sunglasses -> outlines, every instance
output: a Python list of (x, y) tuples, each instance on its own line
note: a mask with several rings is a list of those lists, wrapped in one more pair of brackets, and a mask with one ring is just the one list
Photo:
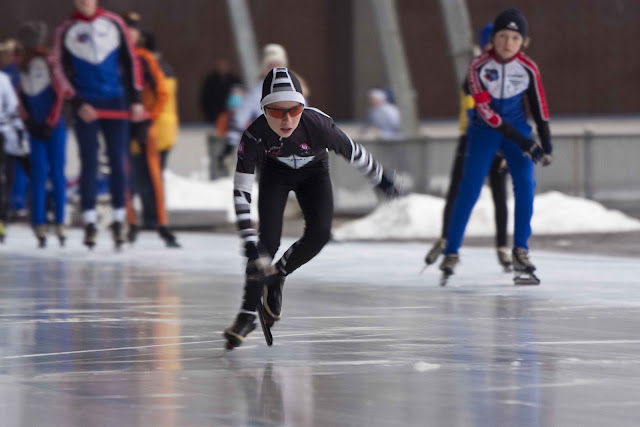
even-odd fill
[(282, 119), (288, 114), (293, 117), (300, 115), (304, 109), (304, 105), (300, 104), (288, 109), (273, 108), (265, 106), (264, 109), (267, 114), (272, 117), (278, 119)]

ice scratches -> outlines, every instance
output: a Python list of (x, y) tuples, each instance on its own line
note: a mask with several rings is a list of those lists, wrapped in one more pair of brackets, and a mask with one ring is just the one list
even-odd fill
[(574, 379), (576, 380), (566, 382), (550, 383), (537, 383), (520, 386), (491, 387), (487, 388), (476, 389), (475, 391), (488, 391), (492, 392), (507, 391), (512, 391), (528, 389), (549, 388), (571, 387), (589, 385), (601, 383), (606, 382), (601, 380), (579, 379)]
[(510, 405), (530, 406), (531, 407), (540, 407), (540, 405), (534, 402), (530, 402), (514, 400), (502, 400), (497, 402), (500, 403)]
[(415, 371), (420, 372), (425, 372), (439, 369), (441, 366), (440, 364), (436, 364), (428, 363), (423, 361), (419, 361), (419, 362), (414, 363), (413, 368)]

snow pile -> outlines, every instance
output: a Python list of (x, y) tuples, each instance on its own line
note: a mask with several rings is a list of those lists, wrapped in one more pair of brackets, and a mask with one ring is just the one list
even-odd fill
[[(233, 177), (226, 177), (211, 181), (207, 180), (206, 181), (187, 178), (166, 170), (164, 173), (164, 179), (167, 209), (170, 210), (222, 210), (227, 212), (227, 218), (229, 222), (235, 221), (235, 213), (233, 195)], [(257, 203), (256, 205), (258, 190), (255, 183), (252, 193), (252, 214), (257, 220)]]
[[(361, 239), (367, 240), (388, 239), (398, 239), (403, 240), (440, 237), (444, 199), (426, 195), (412, 194), (402, 199), (383, 204), (366, 217), (347, 223), (333, 231), (334, 238), (338, 240)], [(539, 234), (553, 234), (630, 231), (640, 230), (640, 220), (629, 217), (618, 211), (610, 210), (596, 202), (555, 192), (548, 192), (536, 196), (534, 204), (534, 215), (532, 221), (533, 232)], [(494, 212), (490, 191), (485, 187), (472, 213), (466, 232), (466, 236), (491, 236), (495, 235)], [(512, 198), (508, 203), (510, 224), (508, 228), (512, 232), (512, 218), (514, 210), (514, 202)]]

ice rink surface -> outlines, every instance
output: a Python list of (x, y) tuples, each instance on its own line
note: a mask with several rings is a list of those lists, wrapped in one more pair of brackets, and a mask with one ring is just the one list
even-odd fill
[(317, 258), (287, 278), (282, 319), (273, 329), (275, 345), (267, 348), (259, 327), (241, 348), (224, 352), (221, 331), (232, 322), (241, 300), (243, 263), (236, 235), (180, 233), (183, 250), (167, 250), (153, 233), (142, 233), (138, 245), (115, 254), (106, 231), (101, 231), (98, 248), (90, 254), (80, 245), (80, 230), (71, 230), (68, 246), (61, 250), (51, 238), (47, 250), (35, 250), (35, 239), (26, 227), (13, 226), (0, 250), (0, 407), (3, 426), (266, 426), (277, 425), (304, 426), (638, 426), (640, 422), (640, 259), (534, 251), (531, 258), (538, 267), (541, 287), (514, 287), (510, 275), (501, 272), (492, 248), (462, 248), (462, 263), (446, 288), (438, 287), (438, 271), (433, 267), (418, 275), (428, 245), (411, 243), (330, 243)]

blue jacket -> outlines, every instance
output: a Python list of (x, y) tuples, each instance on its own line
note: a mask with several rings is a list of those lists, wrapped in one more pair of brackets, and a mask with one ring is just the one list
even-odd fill
[(69, 88), (75, 96), (71, 103), (78, 106), (85, 101), (112, 99), (129, 95), (129, 103), (140, 102), (142, 89), (141, 75), (134, 49), (128, 37), (123, 20), (117, 15), (99, 8), (93, 16), (87, 17), (77, 12), (69, 19), (61, 24), (57, 30), (54, 46), (54, 55), (61, 64)]

